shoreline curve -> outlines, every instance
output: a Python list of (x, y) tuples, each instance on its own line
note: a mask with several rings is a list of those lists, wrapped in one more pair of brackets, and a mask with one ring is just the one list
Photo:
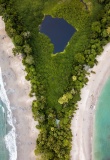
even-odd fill
[(72, 139), (72, 145), (71, 156), (71, 160), (93, 160), (93, 144), (94, 136), (93, 138), (94, 128), (94, 120), (96, 105), (98, 98), (103, 87), (110, 75), (110, 43), (107, 44), (107, 45), (102, 48), (104, 49), (101, 55), (97, 57), (98, 64), (96, 65), (91, 69), (89, 69), (89, 72), (94, 71), (95, 73), (96, 74), (90, 73), (90, 75), (88, 77), (89, 80), (87, 84), (81, 91), (81, 101), (78, 102), (78, 109), (71, 122), (71, 128), (73, 136)]

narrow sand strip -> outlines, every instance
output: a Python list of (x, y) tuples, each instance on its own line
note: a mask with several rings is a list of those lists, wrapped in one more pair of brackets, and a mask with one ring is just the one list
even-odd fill
[(5, 88), (7, 92), (7, 95), (9, 99), (13, 115), (14, 124), (16, 128), (17, 138), (17, 146), (18, 156), (17, 160), (34, 160), (36, 159), (34, 153), (35, 146), (36, 140), (37, 137), (39, 132), (35, 127), (37, 123), (37, 122), (34, 121), (32, 116), (31, 107), (32, 101), (33, 99), (28, 96), (30, 91), (30, 89), (31, 87), (29, 82), (25, 80), (25, 76), (26, 74), (24, 71), (24, 67), (22, 64), (22, 58), (19, 56), (14, 57), (12, 53), (13, 44), (11, 40), (7, 35), (5, 31), (5, 26), (3, 21), (1, 17), (0, 18), (0, 65), (2, 72), (3, 78), (6, 85)]
[(100, 94), (101, 90), (109, 76), (110, 76), (110, 43), (108, 43), (104, 48), (104, 50), (101, 56), (97, 57), (98, 62), (99, 62), (97, 66), (94, 66), (92, 70), (96, 72), (96, 74), (92, 74), (92, 72), (89, 77), (89, 81), (87, 85), (82, 89), (81, 94), (81, 101), (78, 102), (78, 109), (71, 123), (71, 127), (73, 136), (72, 145), (71, 156), (71, 160), (93, 160), (93, 154), (92, 156), (93, 148), (92, 150), (93, 138), (93, 129), (95, 110), (96, 103)]

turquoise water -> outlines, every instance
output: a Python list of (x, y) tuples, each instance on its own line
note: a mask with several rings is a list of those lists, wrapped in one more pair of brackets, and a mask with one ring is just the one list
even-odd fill
[(2, 101), (0, 101), (0, 160), (9, 160), (9, 153), (7, 149), (6, 150), (5, 138), (4, 140), (6, 133), (7, 135), (8, 130), (7, 126), (8, 128), (7, 121), (6, 112), (6, 108), (4, 104), (3, 105)]
[(0, 69), (0, 160), (17, 160), (17, 154), (16, 137), (16, 132), (15, 128), (13, 124), (13, 119), (10, 103), (7, 96), (6, 91), (4, 87), (4, 83), (3, 82), (1, 68)]
[(92, 147), (94, 147), (93, 151), (94, 149), (93, 156), (94, 156), (93, 160), (110, 160), (110, 78), (109, 78), (106, 83), (102, 90), (100, 95), (98, 101), (96, 109), (95, 120), (95, 125), (94, 142), (94, 146)]

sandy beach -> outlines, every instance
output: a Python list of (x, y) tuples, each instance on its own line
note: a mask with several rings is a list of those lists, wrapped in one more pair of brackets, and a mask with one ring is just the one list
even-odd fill
[(98, 62), (98, 63), (97, 67), (96, 64), (90, 71), (89, 69), (89, 73), (91, 70), (95, 72), (95, 74), (92, 73), (88, 76), (89, 80), (88, 84), (82, 89), (81, 94), (81, 101), (78, 102), (78, 109), (73, 119), (72, 118), (71, 126), (73, 137), (72, 141), (71, 160), (94, 160), (93, 157), (93, 153), (92, 155), (93, 149), (92, 147), (93, 143), (93, 138), (94, 124), (94, 120), (95, 114), (96, 104), (102, 88), (109, 77), (110, 75), (110, 43), (108, 43), (104, 48), (104, 50), (100, 57), (99, 55), (97, 58)]
[(34, 154), (35, 145), (37, 137), (39, 132), (35, 127), (37, 123), (38, 122), (35, 122), (32, 116), (31, 106), (32, 102), (33, 99), (28, 96), (30, 91), (31, 86), (29, 82), (25, 80), (25, 76), (26, 74), (24, 70), (24, 66), (22, 64), (22, 60), (21, 56), (13, 56), (12, 49), (14, 47), (12, 42), (10, 38), (7, 35), (5, 31), (5, 26), (3, 21), (1, 17), (0, 18), (0, 65), (2, 72), (3, 79), (8, 98), (9, 99), (12, 112), (13, 116), (13, 122), (16, 129), (17, 139), (16, 137), (17, 145), (17, 153), (18, 157), (17, 160), (35, 160), (36, 158)]

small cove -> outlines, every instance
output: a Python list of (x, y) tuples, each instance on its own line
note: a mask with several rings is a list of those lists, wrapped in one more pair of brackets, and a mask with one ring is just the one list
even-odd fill
[(51, 40), (51, 41), (54, 45), (54, 53), (65, 51), (64, 50), (67, 44), (73, 35), (76, 31), (74, 27), (68, 23), (62, 18), (53, 18), (49, 15), (46, 15), (41, 25), (40, 26), (40, 32), (43, 33), (48, 36)]

